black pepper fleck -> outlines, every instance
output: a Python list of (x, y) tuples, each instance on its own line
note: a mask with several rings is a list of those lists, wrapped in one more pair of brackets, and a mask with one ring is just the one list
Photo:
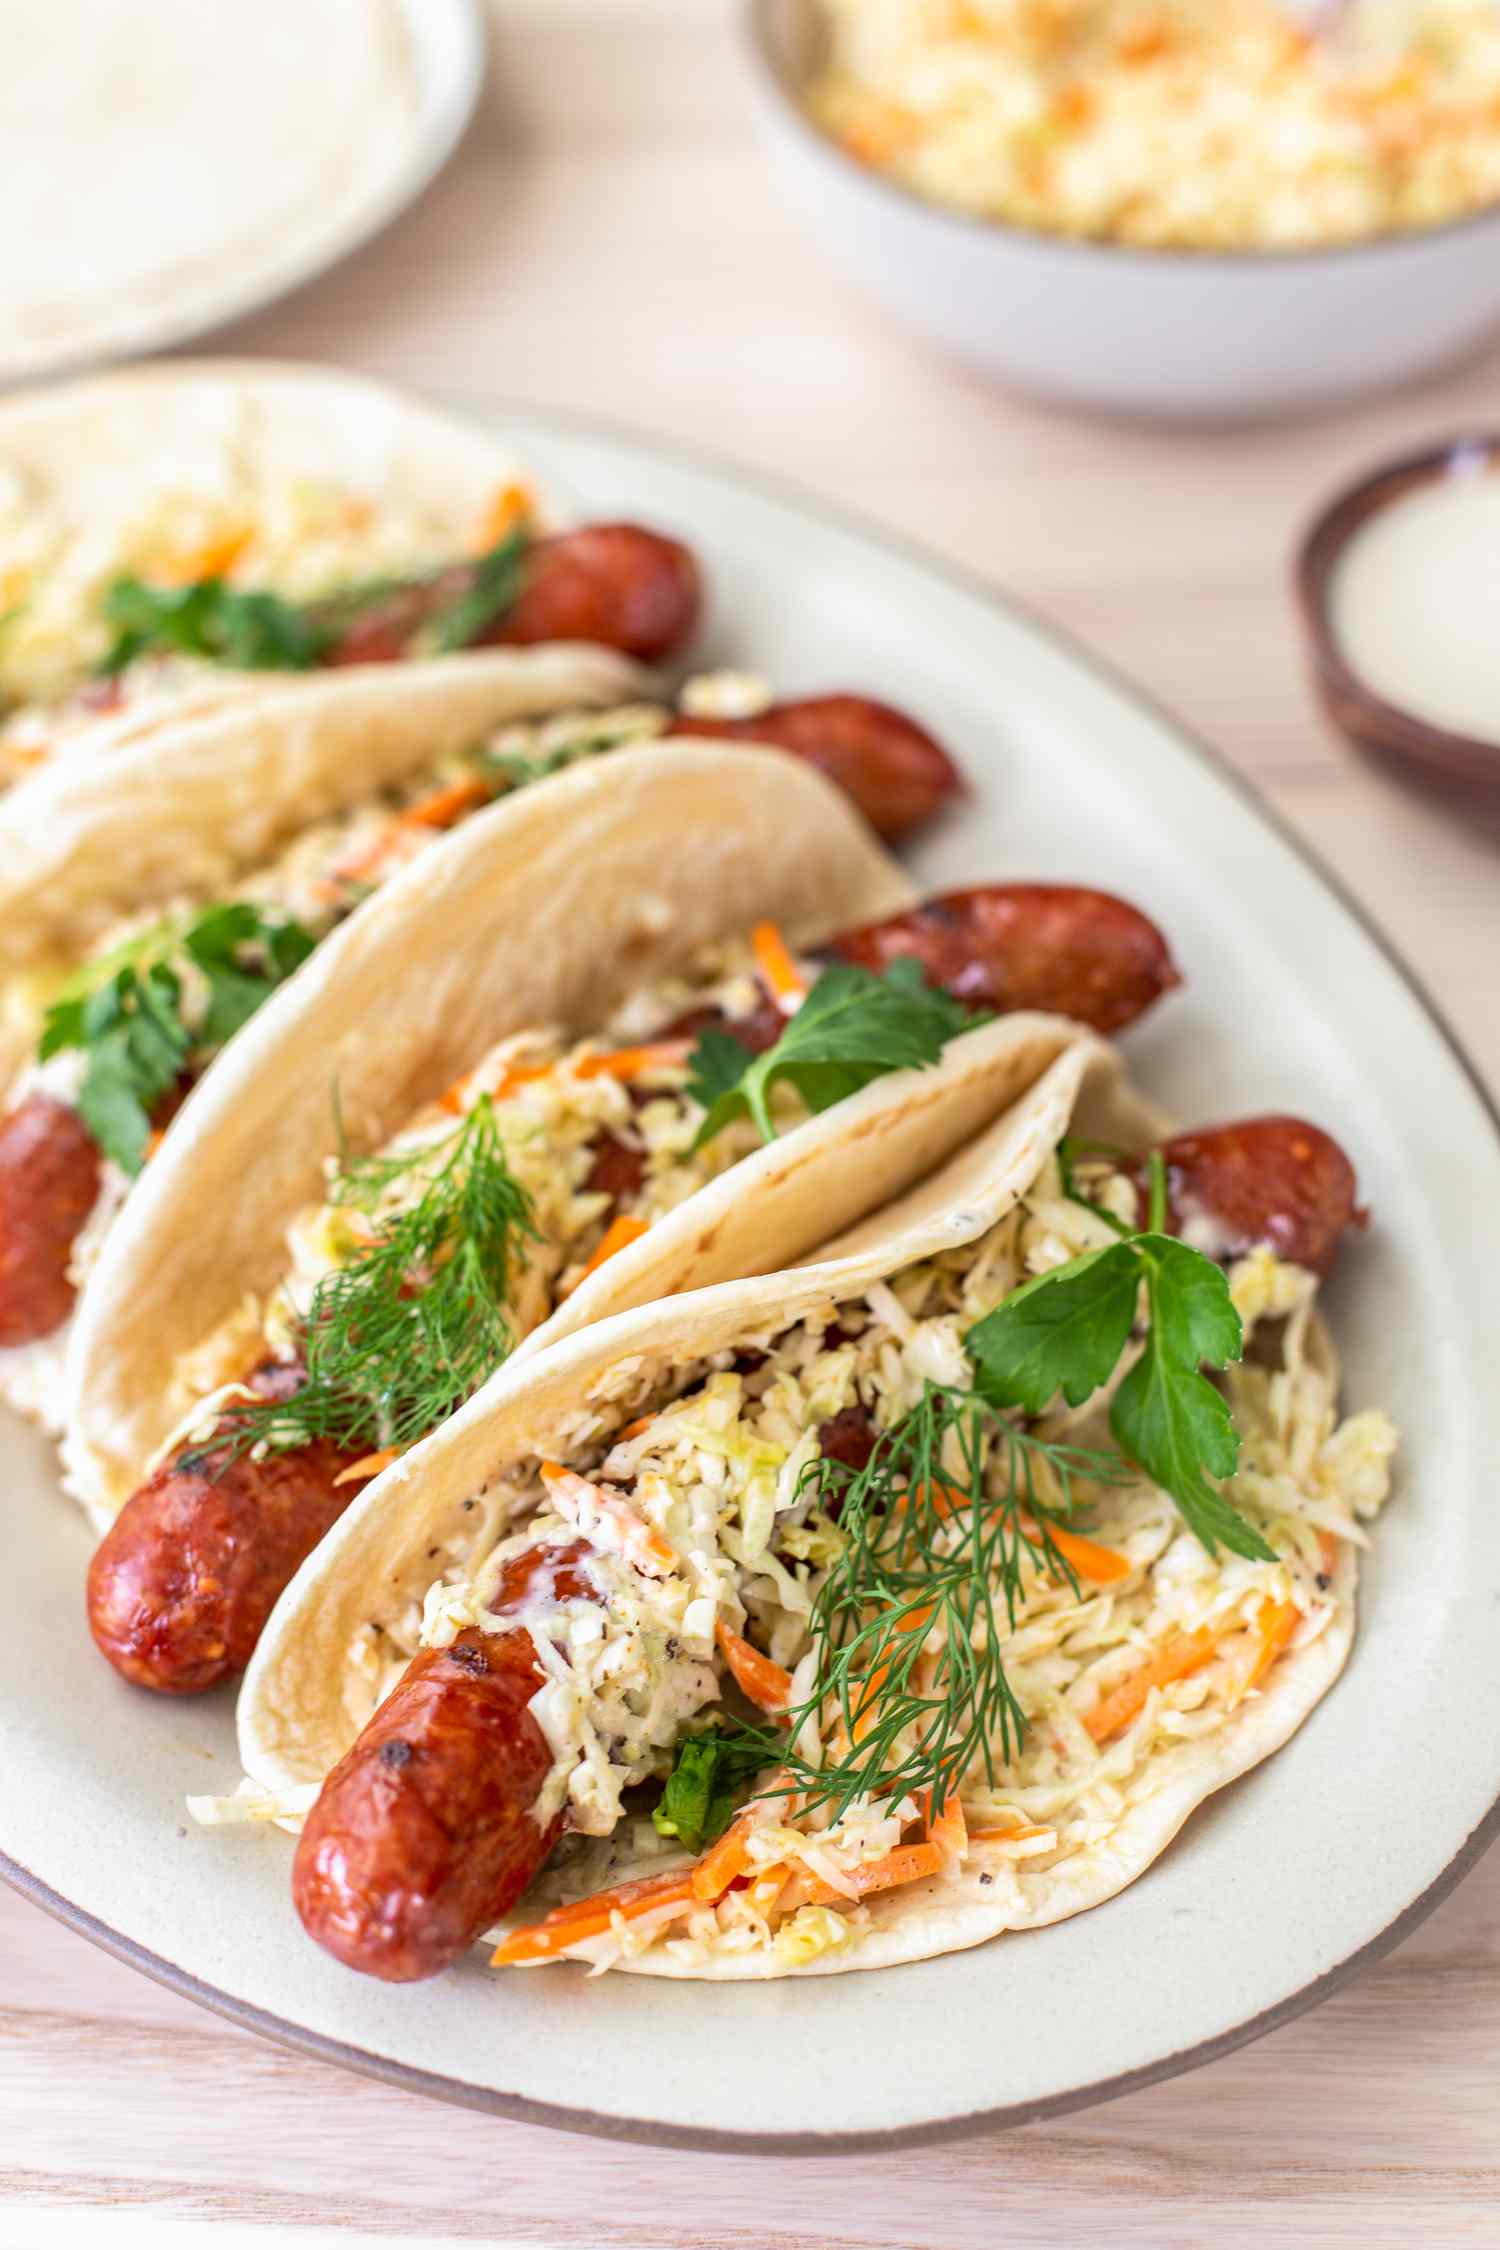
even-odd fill
[(408, 1764), (413, 1754), (413, 1745), (401, 1738), (390, 1738), (380, 1744), (377, 1755), (380, 1762), (391, 1769), (400, 1770)]
[(482, 1647), (454, 1642), (449, 1648), (447, 1653), (453, 1662), (472, 1674), (479, 1675), (487, 1673), (489, 1669), (488, 1657)]

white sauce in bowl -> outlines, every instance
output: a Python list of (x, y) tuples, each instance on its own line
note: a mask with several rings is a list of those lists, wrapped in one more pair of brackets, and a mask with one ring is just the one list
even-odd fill
[(1381, 508), (1352, 536), (1333, 573), (1329, 593), (1329, 618), (1335, 640), (1350, 669), (1385, 702), (1444, 729), (1494, 743), (1500, 756), (1500, 465), (1477, 451), (1472, 463)]

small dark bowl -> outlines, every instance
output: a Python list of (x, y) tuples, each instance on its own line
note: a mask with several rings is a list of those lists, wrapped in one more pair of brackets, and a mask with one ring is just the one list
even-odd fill
[(1329, 597), (1334, 573), (1350, 541), (1373, 515), (1422, 487), (1453, 476), (1470, 476), (1480, 467), (1500, 475), (1500, 435), (1477, 432), (1382, 467), (1340, 493), (1318, 517), (1302, 540), (1295, 566), (1297, 595), (1310, 646), (1315, 687), (1329, 719), (1357, 749), (1419, 769), (1427, 779), (1500, 793), (1500, 743), (1455, 732), (1384, 700), (1353, 670), (1335, 634)]

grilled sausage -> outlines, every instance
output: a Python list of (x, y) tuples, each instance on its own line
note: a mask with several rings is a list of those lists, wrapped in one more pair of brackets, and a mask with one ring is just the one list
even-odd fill
[[(863, 1405), (856, 1404), (843, 1409), (820, 1424), (817, 1435), (820, 1455), (823, 1459), (835, 1461), (857, 1473), (865, 1469), (875, 1449), (878, 1434), (868, 1411)], [(826, 1333), (823, 1343), (828, 1344)]]
[(683, 716), (673, 721), (673, 734), (738, 740), (775, 745), (815, 766), (852, 800), (876, 832), (887, 841), (900, 840), (928, 821), (962, 786), (960, 774), (946, 752), (927, 732), (902, 713), (878, 701), (851, 694), (834, 694), (775, 705), (755, 717), (736, 720)]
[(68, 1272), (74, 1244), (97, 1200), (100, 1184), (100, 1153), (80, 1116), (65, 1103), (41, 1092), (31, 1094), (0, 1122), (0, 1349), (20, 1346), (51, 1334), (69, 1318), (76, 1294)]
[[(293, 1902), (307, 1934), (347, 1966), (395, 1983), (425, 1978), (446, 1967), (524, 1892), (554, 1845), (561, 1823), (539, 1824), (533, 1812), (553, 1756), (528, 1703), (543, 1681), (531, 1636), (520, 1626), (496, 1633), (466, 1628), (448, 1648), (422, 1650), (326, 1782), (301, 1832), (293, 1870)], [(502, 1616), (531, 1602), (591, 1592), (581, 1574), (583, 1546), (531, 1549), (508, 1564), (493, 1606)]]
[[(201, 1693), (245, 1668), (276, 1600), (299, 1566), (362, 1488), (359, 1482), (337, 1483), (354, 1457), (323, 1441), (258, 1459), (213, 1457), (209, 1438), (201, 1466), (169, 1461), (129, 1499), (94, 1555), (87, 1579), (87, 1616), (95, 1643), (114, 1668), (133, 1684), (165, 1694)], [(251, 1380), (262, 1396), (288, 1396), (300, 1385), (301, 1371), (273, 1366)], [(232, 1413), (217, 1426), (219, 1436), (232, 1432)]]
[[(1320, 1128), (1296, 1118), (1271, 1115), (1181, 1134), (1163, 1144), (1170, 1212), (1175, 1230), (1204, 1235), (1203, 1246), (1219, 1257), (1233, 1257), (1264, 1244), (1280, 1257), (1321, 1274), (1326, 1273), (1349, 1226), (1366, 1224), (1367, 1214), (1358, 1207), (1355, 1172), (1339, 1144)], [(1145, 1222), (1148, 1190), (1141, 1180), (1141, 1214)]]
[(1014, 884), (978, 887), (933, 898), (910, 912), (836, 937), (826, 949), (839, 958), (879, 972), (901, 957), (919, 960), (927, 980), (974, 1007), (1003, 1012), (1033, 1008), (1067, 1015), (1105, 1034), (1123, 1029), (1181, 981), (1161, 932), (1131, 905), (1109, 894), (1061, 885)]
[[(696, 626), (701, 600), (700, 574), (691, 552), (678, 542), (632, 524), (591, 525), (540, 541), (527, 555), (519, 597), (476, 634), (471, 645), (529, 645), (556, 640), (578, 640), (609, 647), (648, 663), (664, 659), (685, 644)], [(421, 627), (473, 590), (477, 564), (457, 564), (422, 582), (399, 587), (375, 601), (346, 628), (323, 661), (333, 666), (397, 661), (405, 657)]]

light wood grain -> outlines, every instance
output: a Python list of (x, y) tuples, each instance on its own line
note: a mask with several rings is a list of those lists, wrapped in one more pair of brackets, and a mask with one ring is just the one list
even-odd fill
[[(498, 0), (491, 79), (477, 126), (444, 180), (381, 243), (304, 295), (223, 338), (225, 348), (340, 360), (480, 409), (519, 402), (578, 411), (671, 436), (803, 483), (983, 573), (1101, 651), (1230, 754), (1360, 897), (1439, 998), (1493, 1082), (1500, 1082), (1500, 888), (1494, 833), (1354, 762), (1318, 723), (1305, 685), (1285, 566), (1298, 528), (1334, 482), (1379, 454), (1492, 417), (1500, 356), (1396, 400), (1311, 427), (1186, 438), (1075, 422), (996, 396), (854, 302), (774, 201), (752, 146), (724, 0)], [(1312, 2015), (1206, 2070), (1073, 2119), (927, 2152), (807, 2163), (668, 2154), (573, 2140), (449, 2111), (276, 2051), (157, 1989), (9, 1895), (0, 1894), (0, 2238), (25, 2244), (46, 2210), (109, 2234), (107, 2214), (257, 2223), (287, 2240), (309, 2227), (410, 2240), (715, 2250), (1137, 2245), (1494, 2243), (1500, 2236), (1500, 2165), (1492, 2087), (1500, 2052), (1500, 1861), (1489, 1862), (1394, 1956)]]

